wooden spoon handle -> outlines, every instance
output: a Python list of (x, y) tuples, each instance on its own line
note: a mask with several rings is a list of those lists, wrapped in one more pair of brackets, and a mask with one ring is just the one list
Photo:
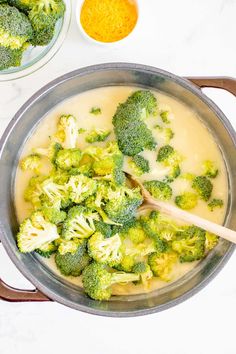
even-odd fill
[(161, 201), (155, 202), (157, 201), (151, 201), (153, 202), (149, 202), (146, 206), (146, 208), (150, 206), (150, 208), (154, 209), (154, 208), (177, 219), (179, 219), (190, 224), (196, 225), (197, 226), (207, 231), (215, 234), (233, 243), (236, 243), (236, 231), (232, 230), (200, 217), (180, 209), (174, 206)]

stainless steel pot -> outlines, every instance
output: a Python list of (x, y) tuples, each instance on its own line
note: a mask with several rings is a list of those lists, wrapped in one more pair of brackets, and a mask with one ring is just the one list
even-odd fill
[(92, 300), (83, 294), (82, 290), (55, 275), (38, 260), (34, 254), (20, 254), (17, 249), (15, 238), (17, 230), (17, 222), (14, 207), (14, 184), (15, 174), (22, 147), (29, 135), (44, 115), (63, 100), (82, 92), (99, 87), (117, 85), (131, 85), (160, 90), (178, 99), (195, 110), (212, 133), (221, 149), (228, 170), (229, 188), (229, 201), (225, 224), (232, 229), (236, 229), (236, 193), (235, 189), (236, 159), (236, 136), (234, 130), (225, 116), (215, 104), (200, 91), (199, 87), (209, 86), (223, 88), (236, 95), (236, 80), (228, 78), (192, 78), (188, 80), (158, 69), (142, 65), (119, 63), (92, 66), (69, 73), (51, 82), (40, 90), (28, 100), (16, 114), (7, 128), (0, 142), (0, 201), (0, 229), (1, 241), (11, 259), (17, 267), (37, 288), (33, 291), (26, 291), (11, 288), (0, 279), (0, 298), (11, 301), (45, 301), (51, 299), (78, 310), (98, 315), (119, 317), (143, 315), (163, 310), (175, 305), (193, 295), (208, 283), (222, 268), (233, 252), (233, 245), (222, 239), (216, 248), (190, 272), (177, 281), (161, 289), (148, 294), (128, 296), (116, 296), (109, 301), (100, 302)]

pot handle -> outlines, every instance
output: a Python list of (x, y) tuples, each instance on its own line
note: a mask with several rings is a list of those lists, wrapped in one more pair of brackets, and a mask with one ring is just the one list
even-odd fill
[[(12, 287), (8, 285), (0, 278), (0, 299), (3, 300), (10, 302), (24, 302), (31, 301), (35, 302), (44, 301), (51, 301), (49, 298), (37, 289), (31, 290), (22, 290)], [(0, 240), (0, 245), (1, 243), (1, 238)]]
[(17, 289), (8, 285), (1, 279), (0, 280), (0, 299), (10, 302), (24, 302), (31, 301), (35, 302), (44, 301), (52, 301), (37, 289), (33, 290), (23, 290)]
[(195, 84), (199, 87), (202, 88), (206, 87), (219, 88), (226, 90), (236, 96), (236, 79), (229, 77), (187, 77), (188, 80)]

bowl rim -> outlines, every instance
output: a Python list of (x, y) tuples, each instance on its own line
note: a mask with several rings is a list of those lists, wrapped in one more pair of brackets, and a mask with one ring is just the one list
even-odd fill
[[(62, 24), (59, 32), (56, 38), (54, 33), (54, 37), (48, 45), (50, 47), (48, 51), (44, 55), (40, 55), (32, 61), (33, 63), (24, 67), (20, 66), (15, 68), (16, 70), (12, 72), (8, 73), (8, 72), (3, 73), (2, 74), (0, 70), (0, 82), (6, 82), (19, 79), (28, 76), (32, 74), (46, 65), (58, 52), (62, 46), (69, 30), (71, 21), (72, 9), (72, 0), (65, 0), (66, 4), (66, 9), (65, 14), (62, 20)], [(53, 42), (51, 46), (49, 45)]]
[[(8, 125), (0, 140), (0, 158), (9, 135), (14, 128), (15, 124), (20, 120), (25, 110), (35, 102), (43, 94), (66, 81), (76, 76), (84, 76), (96, 71), (117, 70), (137, 70), (149, 72), (149, 73), (162, 75), (172, 80), (196, 95), (216, 114), (217, 118), (221, 121), (231, 138), (236, 147), (236, 132), (227, 118), (214, 102), (209, 98), (195, 85), (188, 80), (166, 71), (154, 67), (141, 64), (127, 63), (119, 62), (117, 63), (107, 63), (89, 66), (72, 71), (61, 76), (50, 82), (44, 86), (28, 99), (17, 112)], [(0, 238), (5, 249), (10, 258), (19, 270), (34, 286), (51, 299), (56, 301), (64, 305), (83, 312), (96, 315), (110, 317), (132, 317), (150, 314), (162, 311), (172, 307), (188, 299), (206, 286), (220, 271), (228, 261), (235, 249), (235, 245), (231, 244), (219, 263), (215, 267), (213, 271), (196, 286), (177, 298), (166, 303), (149, 309), (145, 309), (128, 311), (110, 311), (94, 309), (80, 304), (76, 304), (69, 300), (53, 292), (44, 285), (31, 273), (24, 267), (11, 247), (7, 237), (5, 233), (1, 233)], [(0, 223), (0, 233), (1, 231), (1, 221)]]

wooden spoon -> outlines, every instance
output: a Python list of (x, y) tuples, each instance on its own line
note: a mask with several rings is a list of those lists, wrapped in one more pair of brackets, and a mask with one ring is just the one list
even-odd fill
[(144, 201), (142, 205), (138, 210), (141, 211), (148, 209), (156, 209), (170, 216), (188, 223), (188, 224), (192, 224), (197, 226), (207, 231), (215, 234), (231, 242), (236, 244), (236, 231), (232, 230), (200, 217), (193, 214), (185, 211), (168, 203), (154, 199), (150, 194), (145, 188), (141, 182), (136, 179), (130, 174), (126, 173), (127, 177), (133, 185), (140, 187), (143, 197)]

